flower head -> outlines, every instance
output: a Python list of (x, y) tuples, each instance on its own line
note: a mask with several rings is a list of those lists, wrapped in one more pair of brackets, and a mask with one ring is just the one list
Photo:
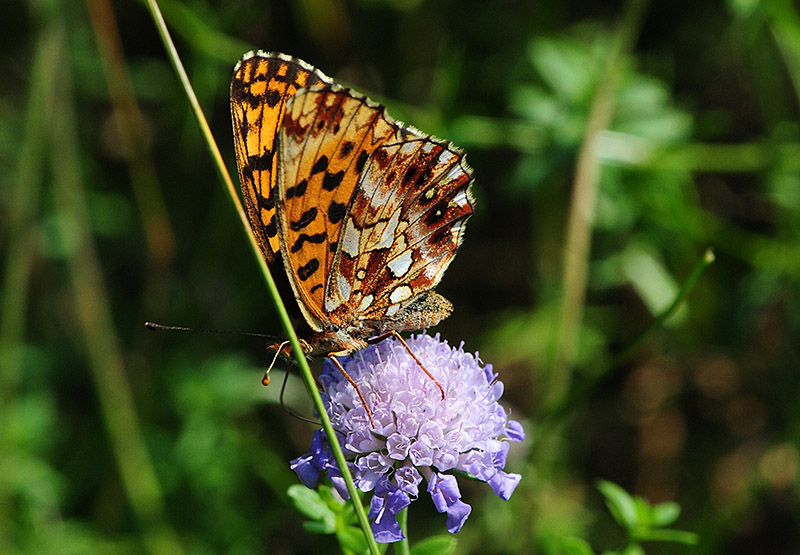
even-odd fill
[[(447, 529), (452, 533), (458, 532), (469, 515), (472, 507), (462, 501), (456, 478), (450, 471), (463, 471), (489, 484), (497, 495), (507, 501), (522, 477), (503, 471), (510, 441), (522, 441), (524, 433), (519, 423), (510, 419), (498, 402), (504, 388), (489, 364), (483, 365), (475, 355), (451, 347), (439, 338), (421, 334), (407, 340), (409, 348), (445, 390), (444, 400), (436, 383), (425, 374), (402, 343), (392, 338), (368, 347), (341, 362), (364, 396), (372, 415), (372, 422), (356, 391), (335, 365), (327, 360), (319, 379), (326, 408), (358, 488), (363, 492), (374, 491), (369, 512), (377, 542), (393, 542), (404, 538), (395, 516), (418, 497), (423, 480), (437, 510), (447, 514)], [(349, 497), (324, 435), (319, 429), (313, 437), (310, 453), (292, 461), (291, 466), (306, 486), (314, 487), (325, 471), (343, 498)]]

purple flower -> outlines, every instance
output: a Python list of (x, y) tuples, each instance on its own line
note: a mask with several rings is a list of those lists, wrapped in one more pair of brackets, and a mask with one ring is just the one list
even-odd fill
[[(373, 491), (369, 512), (376, 541), (387, 543), (403, 539), (396, 515), (417, 498), (423, 478), (437, 511), (447, 514), (447, 529), (452, 533), (458, 532), (471, 512), (471, 507), (462, 501), (456, 478), (449, 471), (462, 471), (488, 483), (497, 496), (508, 500), (522, 476), (504, 472), (509, 443), (523, 441), (524, 433), (519, 422), (508, 419), (506, 412), (498, 403), (504, 388), (489, 364), (485, 365), (474, 355), (451, 347), (439, 338), (421, 334), (407, 340), (411, 350), (445, 390), (444, 400), (434, 380), (426, 375), (401, 343), (392, 338), (368, 347), (341, 361), (347, 372), (357, 384), (369, 407), (373, 422), (354, 389), (330, 361), (326, 361), (319, 379), (325, 404), (357, 486), (363, 492)], [(307, 487), (314, 487), (325, 471), (343, 498), (349, 496), (323, 433), (319, 429), (314, 436), (309, 453), (291, 462), (291, 467)]]

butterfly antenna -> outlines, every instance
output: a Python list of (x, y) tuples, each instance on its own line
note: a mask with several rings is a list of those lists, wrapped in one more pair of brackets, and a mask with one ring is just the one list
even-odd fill
[(154, 331), (184, 331), (204, 333), (217, 334), (238, 335), (271, 339), (275, 339), (275, 336), (252, 332), (247, 332), (224, 330), (202, 329), (168, 325), (164, 325), (148, 321), (144, 324), (147, 329)]
[[(269, 375), (275, 364), (279, 356), (283, 350), (285, 346), (289, 344), (288, 339), (278, 345), (276, 348), (275, 354), (263, 377), (262, 382), (263, 386), (268, 386), (270, 382)], [(285, 387), (285, 380), (284, 385)]]

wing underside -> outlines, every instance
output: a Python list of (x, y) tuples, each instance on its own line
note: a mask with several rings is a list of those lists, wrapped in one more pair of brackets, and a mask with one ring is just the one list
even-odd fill
[(449, 302), (431, 291), (438, 283), (461, 242), (465, 223), (474, 208), (470, 193), (471, 173), (462, 152), (449, 144), (389, 118), (383, 107), (341, 86), (305, 62), (280, 54), (250, 53), (237, 66), (230, 89), (235, 146), (244, 199), (251, 227), (270, 266), (282, 266), (306, 322), (314, 332), (341, 329), (351, 333), (363, 326), (367, 331), (415, 329), (436, 323), (450, 312)]

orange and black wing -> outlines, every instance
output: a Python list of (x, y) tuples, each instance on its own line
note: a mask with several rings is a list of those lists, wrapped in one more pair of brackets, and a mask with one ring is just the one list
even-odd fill
[(301, 91), (288, 102), (283, 124), (279, 132), (279, 166), (278, 187), (279, 201), (283, 209), (279, 214), (279, 235), (285, 240), (286, 264), (294, 290), (308, 321), (316, 318), (318, 330), (331, 325), (329, 306), (325, 306), (326, 287), (339, 278), (331, 273), (343, 224), (351, 208), (354, 191), (373, 153), (386, 141), (394, 138), (395, 128), (385, 120), (383, 108), (364, 97), (334, 83), (330, 86)]
[(249, 53), (238, 63), (231, 86), (231, 101), (237, 159), (244, 197), (252, 229), (269, 264), (279, 262), (289, 281), (298, 306), (310, 328), (316, 332), (344, 331), (366, 336), (374, 331), (416, 329), (433, 325), (450, 313), (450, 304), (433, 291), (462, 241), (464, 223), (472, 212), (471, 172), (458, 148), (390, 118), (383, 107), (337, 83), (303, 61), (280, 54)]
[(278, 190), (280, 196), (279, 235), (285, 241), (286, 263), (294, 291), (309, 320), (316, 318), (320, 328), (360, 329), (367, 335), (373, 331), (417, 329), (433, 325), (449, 314), (450, 303), (431, 291), (438, 283), (462, 241), (465, 220), (472, 214), (473, 203), (469, 190), (472, 175), (461, 150), (391, 118), (382, 107), (359, 94), (335, 84), (300, 91), (288, 102), (280, 135)]
[(278, 134), (287, 101), (301, 88), (330, 83), (331, 79), (301, 60), (280, 53), (266, 53), (258, 51), (245, 54), (235, 68), (230, 90), (234, 142), (239, 174), (245, 205), (252, 230), (268, 263), (273, 264), (280, 259), (280, 245), (276, 212), (277, 193), (276, 186)]

